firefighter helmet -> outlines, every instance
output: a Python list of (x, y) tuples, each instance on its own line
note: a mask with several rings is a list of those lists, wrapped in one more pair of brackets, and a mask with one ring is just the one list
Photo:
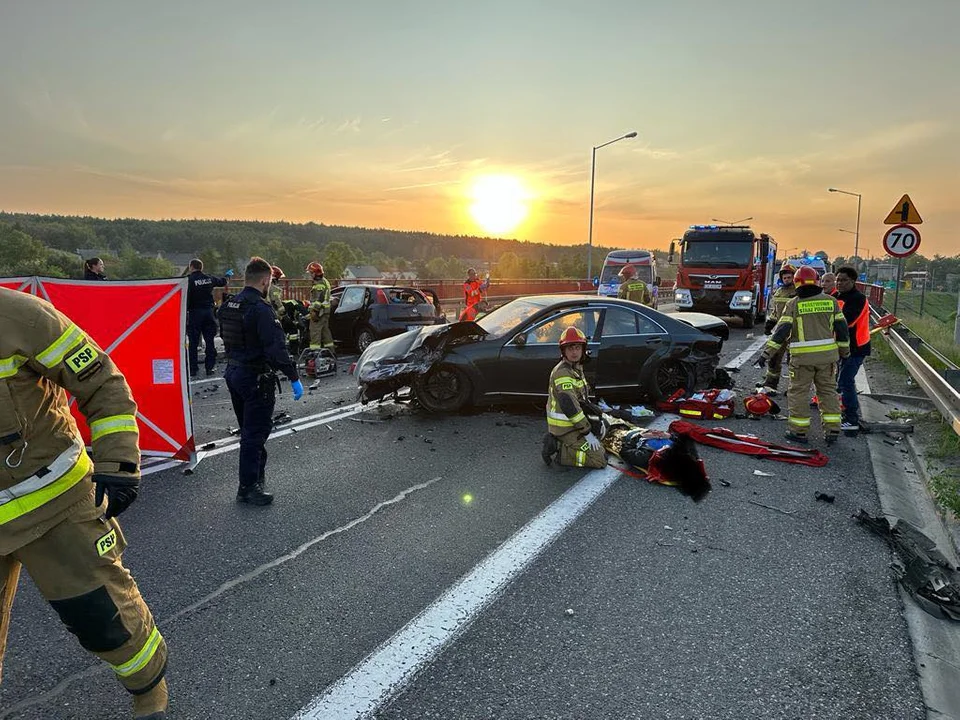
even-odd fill
[(808, 286), (814, 286), (819, 284), (819, 278), (815, 268), (808, 266), (803, 266), (797, 270), (794, 276), (794, 283), (797, 287)]
[(313, 275), (318, 275), (324, 273), (323, 266), (319, 262), (313, 261), (308, 264), (305, 270), (308, 274)]
[(280, 267), (274, 265), (271, 269), (272, 279), (277, 280), (284, 279), (285, 275), (283, 271)]
[(625, 280), (629, 280), (635, 276), (635, 270), (633, 266), (628, 264), (623, 267), (619, 273)]
[(744, 406), (748, 414), (753, 418), (758, 418), (771, 412), (774, 405), (773, 401), (764, 393), (757, 392), (744, 398)]
[(587, 340), (583, 332), (574, 326), (570, 326), (565, 329), (560, 338), (559, 343), (561, 350), (568, 345), (579, 344), (586, 346)]
[(784, 263), (778, 272), (778, 276), (782, 279), (783, 273), (787, 273), (796, 274), (796, 269), (792, 265), (788, 263)]

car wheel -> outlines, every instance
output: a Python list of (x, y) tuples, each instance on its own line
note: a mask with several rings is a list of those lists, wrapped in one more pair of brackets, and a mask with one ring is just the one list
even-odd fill
[(463, 370), (447, 365), (439, 365), (432, 368), (415, 380), (413, 390), (420, 405), (430, 412), (439, 413), (450, 413), (458, 411), (467, 404), (471, 391), (470, 382)]
[(677, 390), (689, 386), (688, 372), (678, 360), (668, 359), (661, 362), (653, 378), (651, 393), (656, 401), (667, 398)]
[(370, 344), (376, 340), (375, 334), (371, 328), (366, 326), (359, 329), (356, 334), (356, 344), (358, 349), (362, 354)]

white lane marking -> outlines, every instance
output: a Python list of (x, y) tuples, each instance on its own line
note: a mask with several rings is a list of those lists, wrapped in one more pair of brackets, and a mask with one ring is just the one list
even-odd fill
[(225, 384), (225, 379), (221, 376), (202, 379), (189, 379), (189, 385), (193, 386), (206, 383), (217, 382), (221, 382)]
[(735, 369), (739, 368), (749, 360), (761, 349), (766, 342), (766, 337), (762, 336), (757, 338), (742, 352), (729, 363), (723, 365), (723, 369)]
[[(489, 604), (622, 475), (615, 467), (590, 472), (532, 520), (394, 635), (316, 697), (295, 716), (295, 720), (359, 720), (368, 718), (393, 696), (419, 671), (465, 630)], [(766, 338), (761, 338), (724, 367), (738, 367), (750, 359)], [(647, 426), (651, 429), (666, 430), (674, 417), (661, 415)]]

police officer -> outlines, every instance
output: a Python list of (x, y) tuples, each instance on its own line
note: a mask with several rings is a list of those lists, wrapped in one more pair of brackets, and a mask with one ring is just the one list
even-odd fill
[[(773, 293), (771, 305), (765, 324), (765, 335), (771, 335), (789, 300), (796, 296), (796, 289), (794, 283), (795, 268), (788, 264), (784, 264), (779, 271), (781, 286)], [(758, 383), (758, 388), (764, 388), (767, 392), (777, 390), (781, 378), (783, 361), (786, 351), (784, 346), (779, 351), (769, 356), (766, 375), (762, 382)]]
[(229, 269), (226, 277), (219, 278), (202, 273), (204, 263), (199, 259), (192, 259), (189, 264), (190, 273), (188, 277), (187, 310), (188, 356), (191, 378), (196, 379), (199, 373), (198, 346), (202, 335), (205, 347), (205, 367), (207, 376), (212, 376), (215, 371), (217, 354), (214, 342), (217, 331), (217, 325), (214, 315), (213, 288), (226, 286), (227, 280), (233, 273)]
[(542, 458), (549, 466), (556, 454), (559, 465), (578, 467), (601, 468), (606, 467), (606, 452), (584, 411), (592, 406), (588, 399), (589, 389), (582, 367), (582, 362), (587, 346), (586, 336), (577, 327), (571, 326), (565, 329), (559, 341), (561, 360), (552, 371), (549, 382), (546, 412), (548, 432), (543, 441)]
[[(127, 382), (108, 356), (85, 332), (46, 301), (29, 294), (0, 288), (0, 666), (10, 619), (10, 611), (21, 565), (82, 647), (109, 664), (120, 682), (133, 697), (134, 717), (163, 718), (167, 707), (166, 644), (129, 571), (120, 562), (126, 542), (116, 518), (137, 498), (140, 478), (137, 409)], [(93, 459), (87, 453), (68, 404), (67, 393), (74, 398), (89, 424)]]
[(220, 328), (228, 359), (225, 377), (240, 430), (239, 486), (237, 501), (260, 506), (272, 503), (273, 495), (265, 492), (263, 487), (267, 457), (265, 443), (272, 429), (277, 381), (276, 371), (282, 372), (291, 380), (294, 400), (302, 398), (303, 390), (296, 368), (287, 350), (284, 334), (273, 310), (266, 300), (271, 281), (271, 267), (263, 258), (253, 257), (246, 266), (243, 290), (222, 304), (219, 311)]
[(811, 422), (809, 396), (810, 385), (815, 385), (826, 442), (832, 443), (840, 437), (842, 417), (836, 383), (836, 368), (838, 360), (850, 356), (848, 325), (836, 299), (824, 293), (818, 283), (817, 273), (812, 267), (804, 266), (796, 270), (795, 281), (797, 296), (788, 302), (763, 353), (761, 364), (775, 354), (789, 341), (790, 386), (788, 393), (788, 439), (806, 443)]
[(324, 275), (324, 269), (320, 263), (315, 261), (308, 264), (305, 271), (308, 276), (312, 281), (311, 294), (311, 303), (309, 313), (310, 323), (309, 327), (310, 347), (316, 349), (325, 348), (334, 353), (334, 341), (329, 327), (331, 304), (331, 285)]
[(635, 277), (636, 273), (635, 268), (631, 265), (626, 265), (617, 276), (621, 279), (621, 283), (618, 289), (618, 298), (633, 301), (648, 306), (652, 306), (653, 302), (650, 290), (645, 282)]

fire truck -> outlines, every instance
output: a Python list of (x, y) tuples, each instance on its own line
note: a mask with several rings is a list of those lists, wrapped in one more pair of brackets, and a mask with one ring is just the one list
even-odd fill
[(674, 298), (678, 311), (697, 311), (723, 316), (736, 316), (742, 318), (744, 326), (748, 328), (765, 318), (769, 299), (774, 288), (777, 245), (773, 238), (763, 233), (758, 235), (748, 226), (692, 225), (684, 234), (677, 249), (675, 240), (671, 242), (669, 259), (672, 264), (679, 249), (679, 258)]

